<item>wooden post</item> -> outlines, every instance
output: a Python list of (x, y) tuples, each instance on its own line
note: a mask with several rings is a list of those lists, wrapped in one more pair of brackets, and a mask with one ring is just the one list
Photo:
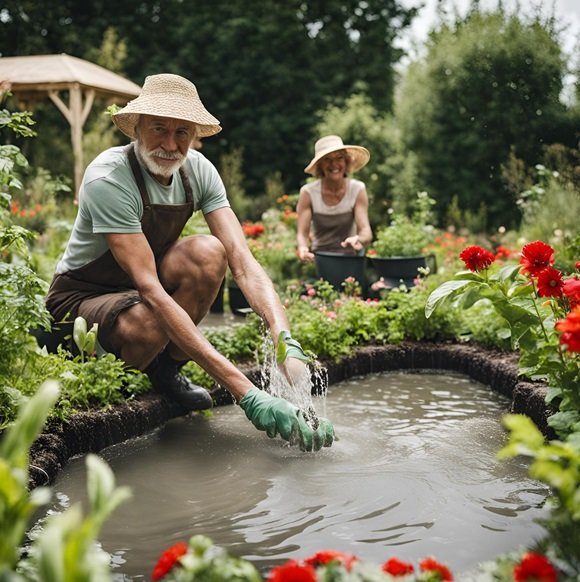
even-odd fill
[(83, 91), (78, 83), (73, 83), (69, 88), (69, 107), (64, 103), (59, 96), (57, 91), (52, 90), (48, 92), (50, 98), (67, 120), (71, 127), (71, 138), (74, 160), (75, 203), (78, 201), (78, 195), (84, 169), (84, 165), (82, 145), (82, 130), (92, 106), (94, 99), (95, 92), (92, 88), (85, 92), (85, 101), (83, 106)]

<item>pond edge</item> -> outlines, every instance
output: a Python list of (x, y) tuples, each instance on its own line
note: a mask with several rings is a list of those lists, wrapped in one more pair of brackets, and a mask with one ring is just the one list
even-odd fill
[[(395, 345), (367, 346), (356, 348), (353, 353), (337, 362), (324, 360), (320, 362), (327, 370), (328, 386), (351, 378), (388, 371), (403, 370), (425, 370), (450, 371), (463, 374), (511, 399), (508, 412), (525, 414), (530, 417), (547, 438), (554, 439), (555, 435), (547, 423), (548, 417), (555, 412), (545, 402), (547, 386), (539, 382), (522, 381), (518, 374), (518, 354), (485, 348), (474, 344), (415, 342), (404, 342)], [(155, 392), (150, 392), (138, 398), (105, 410), (82, 412), (53, 430), (41, 433), (30, 449), (29, 489), (52, 484), (60, 472), (72, 458), (92, 452), (97, 453), (107, 447), (152, 431), (171, 419), (188, 414), (178, 405), (167, 400)], [(231, 395), (223, 388), (217, 387), (211, 391), (217, 406), (233, 403)], [(261, 371), (255, 367), (239, 367), (257, 386), (262, 383)]]

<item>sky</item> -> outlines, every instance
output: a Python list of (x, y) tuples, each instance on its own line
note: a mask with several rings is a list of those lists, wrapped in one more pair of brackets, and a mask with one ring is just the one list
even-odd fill
[[(550, 16), (553, 10), (560, 27), (564, 29), (562, 33), (562, 46), (567, 57), (570, 67), (580, 67), (580, 0), (501, 0), (504, 8), (508, 13), (517, 10), (518, 13), (531, 16), (537, 14), (538, 10), (542, 16)], [(406, 7), (413, 7), (422, 6), (408, 31), (404, 34), (398, 44), (412, 57), (420, 55), (429, 32), (438, 22), (437, 7), (439, 3), (450, 14), (458, 13), (463, 16), (471, 4), (473, 0), (402, 0), (402, 4)], [(576, 78), (571, 72), (564, 80), (564, 96), (573, 93), (573, 84)], [(480, 0), (480, 6), (482, 10), (497, 8), (498, 0)], [(401, 64), (404, 68), (407, 63), (405, 58)]]
[[(567, 29), (564, 34), (564, 48), (568, 53), (580, 47), (580, 0), (501, 0), (505, 10), (509, 12), (515, 9), (520, 13), (534, 15), (539, 8), (541, 14), (546, 16), (552, 13), (552, 7), (556, 16)], [(403, 5), (409, 7), (423, 6), (414, 20), (409, 33), (404, 40), (406, 46), (412, 46), (416, 43), (421, 44), (427, 37), (429, 31), (437, 21), (436, 10), (439, 3), (452, 14), (455, 6), (460, 15), (464, 15), (471, 4), (473, 0), (402, 0)], [(494, 9), (497, 5), (499, 0), (480, 0), (481, 9)]]

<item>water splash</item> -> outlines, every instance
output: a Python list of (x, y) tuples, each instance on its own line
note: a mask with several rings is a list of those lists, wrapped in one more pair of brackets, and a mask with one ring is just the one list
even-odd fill
[(268, 333), (263, 335), (263, 348), (264, 360), (260, 369), (261, 383), (272, 395), (286, 399), (300, 409), (309, 425), (315, 430), (319, 427), (319, 420), (313, 402), (312, 395), (314, 390), (319, 395), (325, 397), (328, 385), (327, 370), (316, 361), (307, 365), (296, 359), (290, 358), (281, 364), (277, 363), (274, 345)]

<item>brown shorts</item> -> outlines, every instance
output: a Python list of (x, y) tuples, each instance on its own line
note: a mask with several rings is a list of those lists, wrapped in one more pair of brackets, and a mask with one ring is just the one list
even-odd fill
[(67, 274), (55, 275), (51, 285), (46, 300), (47, 307), (53, 318), (52, 334), (56, 336), (56, 343), (62, 345), (74, 353), (74, 347), (71, 343), (72, 326), (76, 317), (81, 316), (86, 320), (89, 328), (96, 322), (98, 326), (98, 340), (103, 349), (120, 357), (112, 347), (110, 337), (118, 315), (124, 310), (141, 302), (141, 298), (137, 290), (129, 288), (112, 288), (74, 279)]

